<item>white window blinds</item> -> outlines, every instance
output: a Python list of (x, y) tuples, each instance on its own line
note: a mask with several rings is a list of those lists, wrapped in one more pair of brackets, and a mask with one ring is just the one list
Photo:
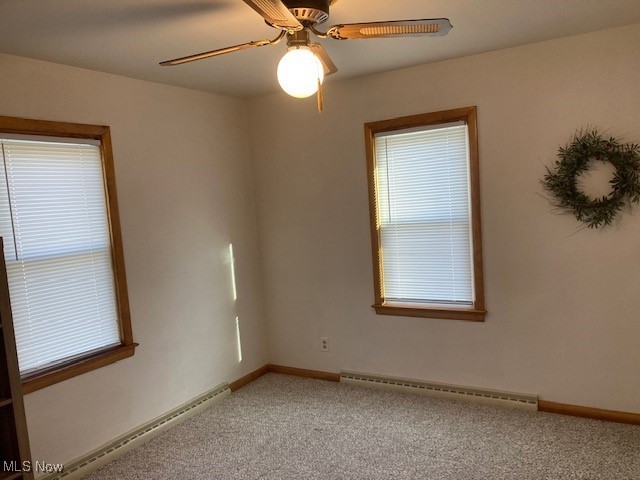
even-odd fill
[(99, 146), (89, 144), (7, 139), (0, 138), (2, 150), (2, 166), (0, 174), (0, 234), (3, 238), (20, 369), (23, 375), (110, 346), (120, 344), (120, 338), (101, 154)]
[(409, 129), (377, 134), (375, 138), (377, 207), (381, 246), (383, 297), (386, 302), (455, 305), (472, 305), (474, 301), (470, 209), (468, 135), (466, 124), (459, 122), (426, 127), (419, 129)]

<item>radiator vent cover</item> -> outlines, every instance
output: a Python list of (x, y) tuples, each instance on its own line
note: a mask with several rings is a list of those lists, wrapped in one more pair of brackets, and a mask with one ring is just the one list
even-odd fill
[(340, 378), (340, 382), (378, 388), (417, 393), (442, 398), (472, 401), (495, 405), (505, 406), (537, 411), (538, 407), (538, 397), (534, 395), (504, 392), (446, 384), (393, 377), (389, 377), (345, 371), (343, 371)]

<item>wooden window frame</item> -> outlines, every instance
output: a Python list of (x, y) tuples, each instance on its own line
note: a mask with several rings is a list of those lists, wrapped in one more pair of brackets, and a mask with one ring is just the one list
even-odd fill
[[(399, 316), (422, 317), (483, 322), (486, 312), (484, 297), (480, 196), (477, 121), (477, 106), (462, 108), (410, 116), (368, 123), (364, 125), (369, 196), (370, 219), (375, 302), (372, 306), (377, 314)], [(379, 224), (377, 213), (375, 135), (379, 133), (460, 121), (465, 121), (468, 127), (469, 143), (469, 172), (472, 248), (474, 273), (473, 278), (475, 295), (474, 304), (468, 308), (464, 308), (435, 305), (418, 306), (414, 304), (405, 306), (398, 303), (389, 304), (385, 303)]]
[(111, 244), (112, 258), (121, 344), (74, 358), (66, 362), (22, 376), (22, 392), (27, 394), (132, 356), (138, 344), (134, 342), (132, 331), (119, 215), (110, 129), (106, 126), (26, 119), (13, 117), (0, 116), (0, 133), (56, 137), (66, 137), (72, 139), (90, 139), (99, 141), (102, 160), (103, 178), (107, 203), (107, 212)]

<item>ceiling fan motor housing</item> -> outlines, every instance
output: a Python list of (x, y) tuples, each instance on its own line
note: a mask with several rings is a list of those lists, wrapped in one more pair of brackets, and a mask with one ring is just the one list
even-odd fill
[(284, 4), (301, 23), (320, 24), (328, 20), (329, 16), (329, 7), (336, 0), (283, 0)]

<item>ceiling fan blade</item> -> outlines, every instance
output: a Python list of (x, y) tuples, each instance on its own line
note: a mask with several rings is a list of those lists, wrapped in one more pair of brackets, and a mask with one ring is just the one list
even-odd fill
[(310, 43), (310, 47), (313, 52), (320, 60), (323, 65), (324, 69), (325, 76), (327, 76), (336, 73), (338, 69), (322, 45), (318, 43)]
[(287, 34), (283, 30), (274, 40), (259, 40), (237, 45), (183, 57), (161, 62), (160, 66), (173, 66), (204, 59), (216, 56), (234, 52), (247, 49), (254, 47), (259, 47), (276, 44)]
[(251, 42), (247, 43), (210, 51), (197, 54), (161, 62), (160, 65), (165, 66), (173, 66), (204, 59), (220, 55), (234, 52), (251, 48), (255, 46), (259, 46), (260, 42)]
[(247, 4), (265, 19), (269, 24), (286, 29), (294, 29), (298, 30), (302, 28), (302, 25), (289, 10), (280, 0), (242, 0)]
[(451, 30), (452, 26), (448, 18), (438, 18), (436, 19), (428, 19), (362, 23), (337, 25), (330, 28), (326, 33), (334, 39), (358, 39), (369, 38), (392, 37), (429, 36), (444, 36)]

